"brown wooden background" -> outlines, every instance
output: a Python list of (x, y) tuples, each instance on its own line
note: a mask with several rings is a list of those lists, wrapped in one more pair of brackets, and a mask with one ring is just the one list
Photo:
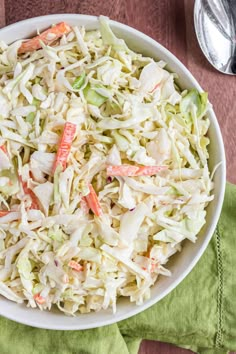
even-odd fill
[[(214, 70), (207, 61), (201, 52), (197, 43), (194, 31), (193, 22), (193, 0), (4, 0), (0, 0), (0, 27), (28, 18), (43, 15), (57, 13), (80, 13), (94, 15), (106, 15), (113, 19), (127, 24), (145, 33), (158, 41), (174, 53), (189, 69), (197, 79), (203, 88), (209, 92), (209, 98), (213, 105), (222, 130), (225, 145), (227, 160), (227, 175), (229, 181), (236, 183), (236, 150), (235, 146), (236, 140), (236, 78), (222, 75)], [(179, 349), (171, 345), (149, 341), (143, 341), (139, 354), (178, 354), (191, 353), (190, 351)]]

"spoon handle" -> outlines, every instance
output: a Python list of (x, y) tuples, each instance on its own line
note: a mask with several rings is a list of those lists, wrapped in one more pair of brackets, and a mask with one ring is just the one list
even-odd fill
[(194, 13), (194, 22), (196, 35), (202, 50), (209, 62), (218, 70), (223, 73), (231, 75), (236, 74), (236, 0), (195, 0)]

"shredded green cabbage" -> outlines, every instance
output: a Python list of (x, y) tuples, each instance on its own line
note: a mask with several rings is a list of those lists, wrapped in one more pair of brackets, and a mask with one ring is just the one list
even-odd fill
[[(164, 267), (172, 255), (181, 249), (181, 243), (185, 238), (195, 243), (198, 234), (205, 222), (207, 204), (213, 199), (211, 192), (213, 185), (209, 174), (207, 149), (209, 121), (206, 115), (208, 107), (207, 94), (195, 90), (181, 91), (175, 83), (175, 75), (166, 70), (164, 61), (157, 61), (130, 50), (123, 39), (117, 38), (111, 29), (107, 18), (100, 16), (100, 29), (91, 31), (76, 26), (68, 33), (50, 45), (41, 41), (41, 49), (24, 54), (17, 54), (21, 41), (8, 45), (2, 43), (0, 58), (0, 204), (0, 294), (11, 300), (19, 303), (27, 301), (29, 306), (48, 310), (55, 303), (61, 311), (71, 315), (110, 308), (115, 312), (118, 298), (122, 296), (128, 297), (137, 304), (141, 304), (150, 297), (150, 289), (160, 275), (171, 276), (170, 271)], [(128, 166), (142, 171), (161, 166), (160, 172), (139, 175), (125, 174), (108, 176), (106, 168), (122, 170)], [(63, 137), (67, 126), (74, 127), (74, 135)], [(62, 158), (64, 165), (59, 164)]]

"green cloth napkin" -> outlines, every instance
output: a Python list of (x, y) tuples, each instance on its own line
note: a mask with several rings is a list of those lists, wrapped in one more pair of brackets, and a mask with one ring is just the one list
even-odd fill
[(0, 354), (115, 354), (133, 354), (137, 353), (142, 339), (152, 339), (172, 343), (182, 347), (190, 349), (197, 353), (210, 354), (226, 353), (230, 350), (236, 350), (236, 278), (235, 274), (236, 254), (236, 187), (228, 183), (227, 185), (223, 210), (215, 233), (207, 249), (195, 268), (178, 287), (162, 300), (144, 312), (129, 319), (116, 324), (96, 329), (81, 331), (57, 331), (37, 329), (13, 322), (4, 318), (0, 318)]

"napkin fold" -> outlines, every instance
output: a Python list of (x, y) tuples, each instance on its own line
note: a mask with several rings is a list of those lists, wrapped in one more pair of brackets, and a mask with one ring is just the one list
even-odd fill
[(172, 343), (180, 347), (186, 348), (201, 354), (221, 354), (226, 353), (230, 350), (236, 350), (236, 243), (236, 186), (228, 183), (226, 189), (224, 204), (219, 222), (211, 241), (204, 254), (193, 270), (180, 285), (162, 300), (147, 310), (127, 320), (122, 321), (116, 324), (96, 329), (80, 331), (57, 331), (38, 329), (19, 324), (4, 318), (0, 317), (0, 354), (122, 354), (137, 354), (142, 339), (157, 340)]

